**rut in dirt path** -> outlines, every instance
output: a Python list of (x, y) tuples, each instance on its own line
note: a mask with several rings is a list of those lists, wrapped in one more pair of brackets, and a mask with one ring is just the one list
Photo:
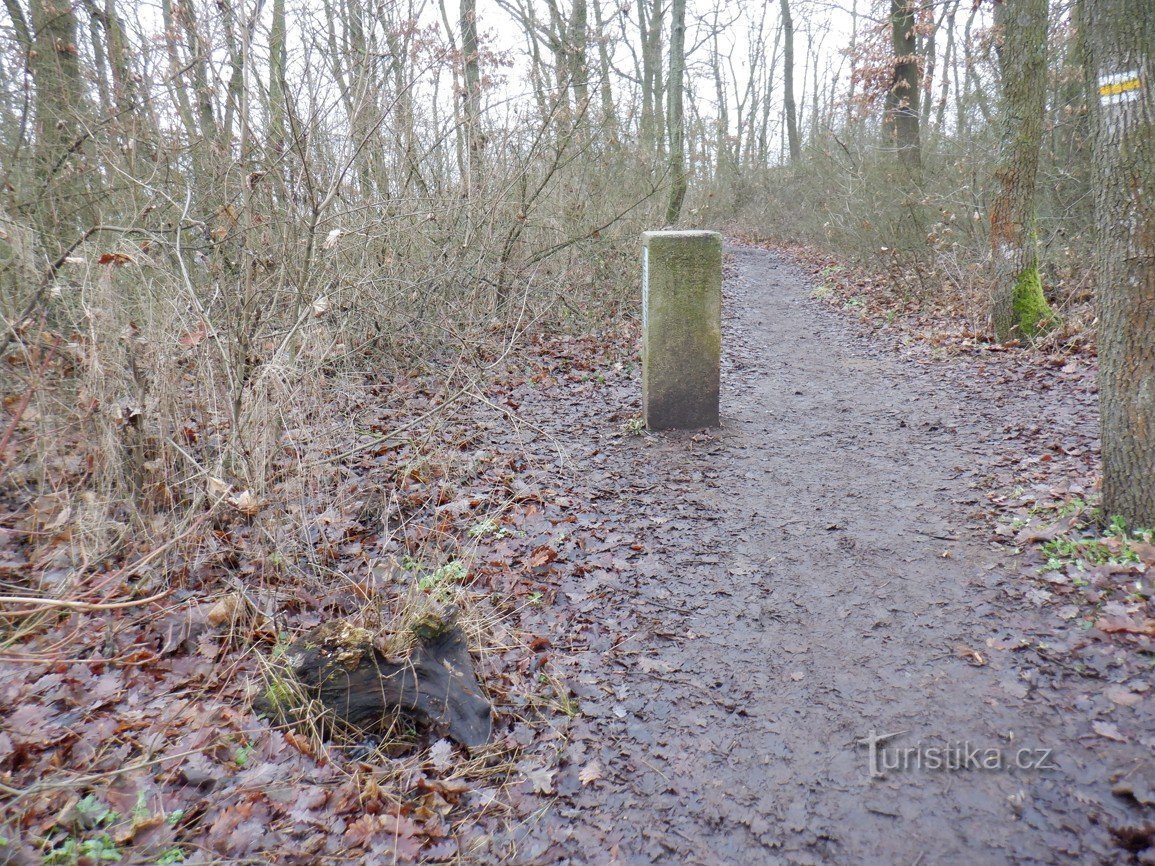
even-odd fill
[[(631, 580), (596, 579), (562, 589), (569, 602), (589, 611), (601, 629), (575, 663), (583, 714), (571, 730), (570, 776), (596, 760), (605, 778), (588, 788), (559, 776), (561, 796), (523, 839), (525, 862), (945, 864), (1115, 862), (1124, 854), (1096, 819), (1126, 820), (1104, 784), (1110, 769), (1132, 756), (1122, 745), (1106, 758), (1080, 737), (1079, 718), (1031, 692), (1009, 657), (985, 646), (1008, 618), (1000, 553), (982, 540), (989, 528), (965, 523), (978, 495), (967, 480), (981, 470), (986, 407), (971, 406), (932, 373), (872, 345), (808, 297), (812, 289), (797, 270), (764, 250), (728, 249), (722, 430), (640, 438), (609, 472), (623, 480), (616, 507), (636, 513), (648, 552)], [(855, 742), (872, 732), (901, 734), (886, 745), (939, 747), (963, 743), (1000, 750), (1004, 760), (1047, 754), (1056, 769), (952, 772), (912, 769), (871, 779), (867, 751)], [(607, 471), (603, 455), (581, 471)], [(969, 648), (992, 658), (980, 668)]]

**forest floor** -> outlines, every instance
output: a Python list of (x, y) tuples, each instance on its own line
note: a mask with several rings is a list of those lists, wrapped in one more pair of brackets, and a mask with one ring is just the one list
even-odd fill
[[(522, 826), (517, 862), (754, 864), (759, 863), (946, 864), (1152, 862), (1154, 733), (1149, 645), (1128, 643), (1103, 615), (1103, 579), (1089, 602), (1063, 575), (1012, 553), (1008, 514), (1022, 543), (1045, 539), (1048, 509), (1079, 501), (1093, 474), (1097, 420), (1089, 360), (1076, 358), (1038, 368), (998, 347), (942, 355), (934, 345), (860, 328), (857, 318), (814, 299), (815, 286), (798, 267), (769, 251), (738, 246), (727, 251), (723, 422), (720, 430), (625, 437), (599, 435), (588, 421), (637, 398), (603, 389), (604, 405), (543, 395), (518, 410), (528, 422), (569, 425), (570, 472), (591, 488), (607, 523), (641, 549), (615, 572), (592, 571), (561, 582), (557, 604), (578, 611), (566, 663), (582, 714), (569, 725), (554, 798), (535, 823)], [(905, 749), (908, 766), (874, 774), (866, 737), (888, 734), (874, 761), (895, 763)], [(1031, 768), (975, 769), (992, 755), (1016, 764), (1021, 754)]]
[[(1094, 359), (1083, 351), (1044, 357), (955, 334), (929, 337), (894, 324), (873, 328), (862, 304), (834, 296), (779, 252), (739, 245), (726, 250), (722, 427), (654, 435), (640, 431), (636, 322), (587, 336), (538, 336), (494, 362), (493, 375), (457, 386), (420, 371), (367, 379), (328, 416), (354, 420), (355, 454), (289, 454), (287, 464), (333, 459), (334, 490), (307, 503), (272, 489), (260, 515), (214, 512), (208, 553), (153, 586), (146, 564), (106, 568), (92, 584), (112, 606), (68, 610), (34, 622), (0, 657), (0, 820), (10, 861), (68, 863), (115, 852), (126, 862), (455, 862), (473, 864), (954, 864), (1155, 862), (1155, 723), (1151, 644), (1155, 618), (1143, 583), (1155, 546), (1096, 526), (1090, 514), (1097, 459)], [(427, 569), (471, 593), (486, 622), (477, 669), (495, 706), (494, 746), (471, 759), (444, 740), (322, 747), (315, 737), (275, 726), (252, 711), (269, 659), (304, 629), (394, 597)], [(44, 590), (67, 565), (54, 511), (36, 519), (11, 494), (0, 500), (0, 570), (6, 585)], [(261, 552), (273, 532), (282, 548), (307, 552), (289, 563)]]

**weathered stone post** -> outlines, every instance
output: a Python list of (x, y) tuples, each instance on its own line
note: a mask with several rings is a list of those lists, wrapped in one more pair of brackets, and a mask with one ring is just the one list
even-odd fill
[(719, 233), (707, 231), (653, 231), (643, 233), (642, 321), (643, 341), (643, 401), (645, 422), (650, 429), (681, 429), (717, 426), (719, 419), (721, 319), (722, 238)]

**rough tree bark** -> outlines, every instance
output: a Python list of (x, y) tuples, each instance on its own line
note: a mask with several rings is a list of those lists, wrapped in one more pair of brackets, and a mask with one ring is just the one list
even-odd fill
[(36, 126), (34, 154), (39, 191), (33, 210), (47, 260), (52, 261), (74, 240), (79, 226), (92, 218), (85, 214), (84, 181), (78, 171), (78, 160), (74, 159), (82, 143), (82, 117), (83, 89), (77, 44), (78, 21), (74, 8), (65, 0), (31, 0), (27, 25), (18, 25), (18, 30), (26, 40), (27, 60), (34, 86)]
[(917, 0), (891, 0), (890, 18), (892, 39), (893, 73), (885, 104), (885, 121), (893, 138), (900, 165), (912, 171), (921, 170), (920, 115), (920, 75), (915, 26)]
[(784, 109), (790, 160), (795, 163), (800, 157), (800, 143), (794, 89), (794, 28), (788, 0), (780, 0), (782, 22), (784, 65)]
[(1003, 341), (1016, 337), (1032, 340), (1053, 321), (1053, 314), (1045, 299), (1040, 276), (1034, 226), (1035, 187), (1043, 132), (1047, 69), (1047, 0), (1000, 0), (995, 4), (996, 42), (1003, 88), (1002, 135), (995, 178), (998, 190), (990, 211), (990, 239), (994, 271), (992, 302), (992, 322), (997, 339)]
[(1088, 63), (1097, 83), (1095, 114), (1096, 213), (1098, 264), (1098, 336), (1104, 514), (1123, 516), (1132, 526), (1155, 527), (1155, 195), (1155, 26), (1149, 0), (1099, 0), (1084, 4)]
[(661, 69), (662, 37), (662, 0), (637, 0), (637, 13), (639, 17), (639, 29), (642, 47), (642, 106), (640, 124), (641, 147), (646, 154), (655, 153), (660, 157), (664, 153), (663, 88)]
[(573, 0), (570, 17), (566, 33), (566, 47), (570, 65), (569, 73), (576, 111), (584, 117), (589, 99), (589, 78), (587, 53), (588, 33), (588, 13), (586, 0)]
[(269, 145), (275, 158), (283, 153), (286, 141), (286, 107), (285, 78), (287, 54), (286, 45), (286, 19), (285, 0), (273, 0), (269, 40), (269, 108), (270, 114)]
[(686, 0), (672, 0), (670, 35), (668, 91), (668, 122), (670, 155), (669, 160), (671, 183), (665, 223), (672, 226), (678, 222), (688, 185), (685, 163), (684, 106), (685, 53), (684, 49)]
[(480, 122), (481, 82), (476, 10), (476, 0), (461, 0), (460, 19), (464, 73), (464, 85), (462, 97), (464, 121), (465, 121), (469, 170), (466, 189), (468, 195), (475, 195), (481, 184), (483, 175), (484, 137)]

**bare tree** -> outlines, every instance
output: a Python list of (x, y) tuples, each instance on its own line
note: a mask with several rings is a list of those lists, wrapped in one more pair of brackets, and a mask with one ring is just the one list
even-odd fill
[(670, 192), (666, 212), (666, 224), (671, 225), (678, 223), (687, 191), (688, 181), (685, 160), (684, 96), (685, 80), (685, 26), (686, 0), (672, 0), (671, 11), (668, 89), (669, 93), (668, 120), (670, 155)]
[(784, 87), (783, 98), (783, 106), (790, 161), (795, 162), (801, 158), (801, 150), (794, 90), (794, 26), (789, 4), (789, 0), (780, 0), (783, 40)]
[(462, 93), (463, 112), (466, 134), (469, 169), (467, 195), (474, 195), (480, 189), (484, 171), (484, 155), (485, 137), (481, 125), (481, 87), (480, 58), (477, 25), (476, 0), (461, 0), (460, 11), (460, 25), (464, 70), (464, 85)]

